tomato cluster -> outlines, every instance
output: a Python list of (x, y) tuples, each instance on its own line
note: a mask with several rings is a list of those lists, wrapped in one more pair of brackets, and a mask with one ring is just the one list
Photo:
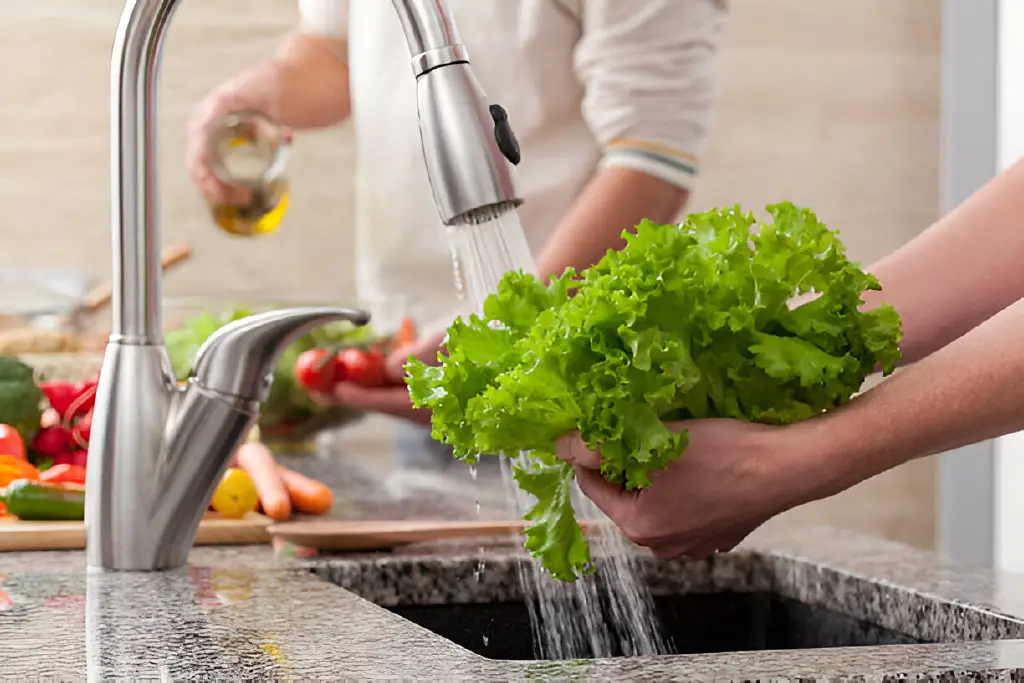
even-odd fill
[(412, 320), (405, 318), (395, 336), (372, 343), (366, 348), (354, 346), (341, 349), (311, 349), (300, 355), (296, 362), (295, 373), (296, 380), (308, 391), (319, 394), (329, 394), (334, 386), (342, 382), (350, 382), (366, 388), (377, 388), (402, 383), (392, 381), (387, 375), (385, 368), (387, 355), (392, 350), (412, 344), (416, 339)]

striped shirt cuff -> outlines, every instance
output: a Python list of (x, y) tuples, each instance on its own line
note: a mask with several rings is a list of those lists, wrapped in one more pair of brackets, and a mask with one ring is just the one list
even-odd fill
[(690, 153), (664, 144), (633, 138), (615, 138), (607, 144), (601, 166), (605, 168), (628, 168), (646, 173), (673, 185), (685, 189), (692, 189), (699, 172), (699, 157)]

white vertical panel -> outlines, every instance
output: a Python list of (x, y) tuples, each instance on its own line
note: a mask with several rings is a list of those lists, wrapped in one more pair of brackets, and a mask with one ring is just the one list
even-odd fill
[[(1024, 3), (1019, 0), (998, 0), (997, 75), (997, 167), (1002, 170), (1024, 155)], [(995, 554), (997, 567), (1009, 571), (1024, 572), (1024, 432), (996, 439), (995, 450), (996, 511), (995, 530)]]
[[(944, 213), (962, 202), (993, 176), (997, 168), (997, 46), (1000, 5), (1020, 4), (1022, 0), (942, 0), (942, 130), (941, 209)], [(996, 560), (996, 480), (994, 442), (987, 441), (941, 455), (939, 471), (939, 548), (954, 559), (989, 566)]]

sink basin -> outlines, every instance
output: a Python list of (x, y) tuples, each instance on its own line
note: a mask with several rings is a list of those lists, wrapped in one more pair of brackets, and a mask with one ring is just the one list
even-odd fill
[[(704, 561), (658, 560), (648, 556), (637, 557), (642, 581), (649, 587), (662, 636), (668, 641), (665, 654), (698, 655), (733, 652), (814, 651), (826, 648), (848, 648), (847, 652), (871, 646), (913, 646), (1024, 638), (1024, 621), (942, 595), (935, 587), (948, 584), (948, 577), (922, 588), (892, 577), (889, 564), (868, 562), (869, 574), (772, 551), (752, 549), (714, 556)], [(551, 642), (538, 643), (520, 580), (527, 560), (518, 550), (503, 545), (487, 548), (455, 545), (436, 550), (412, 549), (398, 553), (323, 559), (309, 569), (323, 578), (391, 612), (396, 617), (490, 660), (587, 659), (591, 647), (574, 639), (571, 648), (552, 647)], [(542, 623), (544, 634), (561, 639), (561, 633), (593, 632), (573, 606), (552, 612), (556, 633)], [(603, 657), (624, 658), (620, 647), (599, 638)], [(600, 623), (606, 626), (617, 619), (605, 610)], [(891, 573), (875, 573), (879, 567)]]
[[(769, 592), (725, 592), (655, 597), (655, 609), (672, 654), (684, 654), (925, 643), (925, 641), (831, 610), (813, 606)], [(389, 608), (392, 612), (484, 657), (505, 660), (536, 660), (538, 655), (533, 644), (529, 611), (524, 601), (511, 602), (432, 605), (397, 605)]]

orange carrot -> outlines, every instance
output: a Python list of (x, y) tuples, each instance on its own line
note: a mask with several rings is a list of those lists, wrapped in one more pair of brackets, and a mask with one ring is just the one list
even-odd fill
[(278, 471), (273, 455), (267, 447), (260, 443), (249, 442), (241, 445), (236, 452), (235, 459), (238, 466), (249, 474), (256, 488), (261, 505), (266, 515), (276, 521), (287, 520), (291, 515), (291, 502), (283, 480)]
[(394, 348), (400, 348), (412, 344), (416, 341), (416, 333), (415, 324), (412, 318), (406, 317), (401, 322), (399, 328), (395, 334), (393, 344)]
[(329, 511), (333, 505), (333, 494), (329, 488), (323, 484), (299, 473), (278, 465), (278, 470), (290, 496), (292, 502), (299, 511), (309, 514), (320, 515)]

